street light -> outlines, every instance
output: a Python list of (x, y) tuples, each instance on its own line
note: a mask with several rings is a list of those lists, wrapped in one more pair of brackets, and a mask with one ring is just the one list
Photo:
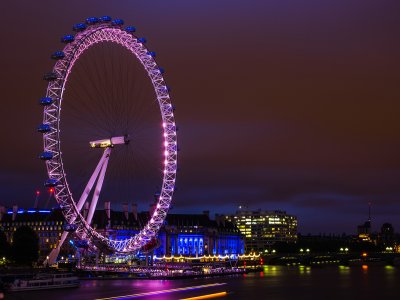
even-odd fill
[(306, 251), (308, 254), (310, 251), (310, 249), (307, 248)]

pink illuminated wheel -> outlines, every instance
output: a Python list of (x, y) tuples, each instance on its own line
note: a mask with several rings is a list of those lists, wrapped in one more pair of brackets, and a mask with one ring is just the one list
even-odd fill
[[(155, 238), (167, 215), (171, 202), (174, 190), (177, 166), (177, 137), (173, 111), (168, 88), (163, 77), (163, 70), (159, 68), (155, 60), (155, 53), (148, 50), (145, 46), (145, 39), (135, 36), (135, 27), (123, 27), (123, 21), (106, 16), (99, 18), (88, 18), (85, 23), (79, 23), (74, 26), (75, 35), (65, 35), (61, 41), (67, 45), (60, 51), (54, 52), (51, 57), (56, 62), (51, 72), (46, 74), (44, 78), (48, 83), (46, 97), (41, 98), (40, 102), (44, 107), (43, 122), (37, 130), (43, 134), (44, 151), (39, 157), (45, 161), (49, 178), (44, 184), (48, 187), (54, 187), (56, 199), (70, 228), (74, 228), (76, 237), (81, 240), (87, 241), (88, 245), (94, 249), (101, 247), (116, 253), (134, 253)], [(69, 165), (64, 158), (68, 148), (63, 139), (63, 124), (65, 109), (61, 112), (62, 105), (66, 105), (69, 99), (64, 99), (69, 87), (68, 82), (74, 77), (75, 67), (87, 52), (111, 45), (120, 47), (129, 52), (130, 59), (135, 60), (141, 66), (151, 83), (151, 88), (154, 95), (153, 100), (157, 108), (160, 128), (159, 142), (161, 146), (159, 176), (161, 180), (159, 184), (159, 195), (154, 209), (148, 221), (136, 235), (120, 239), (110, 238), (99, 233), (91, 225), (92, 220), (103, 185), (103, 181), (107, 181), (106, 171), (109, 163), (112, 164), (113, 154), (117, 152), (119, 148), (130, 143), (135, 143), (129, 132), (112, 131), (111, 135), (91, 137), (87, 142), (87, 147), (103, 153), (95, 168), (90, 170), (91, 176), (81, 194), (76, 195), (69, 185), (71, 178), (67, 180), (65, 168)], [(84, 206), (92, 192), (93, 196), (88, 212), (82, 214)], [(69, 233), (65, 231), (58, 246), (58, 250)], [(112, 120), (104, 119), (101, 125), (108, 126)], [(96, 75), (89, 75), (89, 79), (93, 81), (97, 80)], [(122, 120), (127, 123), (126, 117), (122, 116), (114, 122)], [(87, 85), (78, 91), (86, 93)], [(123, 114), (125, 110), (120, 107), (119, 111)], [(106, 64), (108, 59), (101, 60)], [(119, 105), (117, 100), (113, 106)], [(81, 121), (86, 116), (80, 116)]]

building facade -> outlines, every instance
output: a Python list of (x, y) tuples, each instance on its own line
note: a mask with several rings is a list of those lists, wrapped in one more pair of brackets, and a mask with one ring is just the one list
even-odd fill
[[(174, 255), (191, 256), (214, 255), (235, 255), (244, 254), (244, 237), (239, 230), (233, 223), (226, 220), (211, 220), (206, 212), (202, 214), (169, 214), (166, 219), (164, 225), (159, 232), (157, 246), (152, 252), (155, 256), (170, 256)], [(30, 226), (38, 235), (39, 239), (40, 255), (45, 258), (56, 246), (64, 230), (65, 220), (60, 209), (45, 210), (41, 209), (19, 209), (15, 206), (10, 210), (1, 209), (0, 218), (0, 229), (6, 233), (7, 238), (11, 243), (13, 233), (20, 226)], [(138, 233), (150, 219), (149, 211), (137, 213), (134, 207), (128, 213), (128, 207), (124, 206), (123, 211), (113, 211), (107, 203), (104, 210), (96, 210), (91, 225), (100, 233), (113, 239), (121, 239), (128, 238)], [(77, 244), (71, 232), (61, 250), (61, 254), (73, 253)], [(84, 207), (83, 216), (87, 213)]]
[(235, 224), (245, 237), (245, 248), (246, 252), (251, 252), (256, 251), (260, 252), (270, 248), (270, 246), (277, 242), (286, 242), (291, 243), (297, 241), (297, 217), (286, 213), (285, 211), (265, 211), (259, 210), (255, 211), (251, 211), (239, 209), (235, 215), (226, 216), (222, 217)]

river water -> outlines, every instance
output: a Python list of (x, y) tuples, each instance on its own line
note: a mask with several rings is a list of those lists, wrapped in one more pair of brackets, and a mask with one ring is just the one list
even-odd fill
[(205, 295), (221, 296), (217, 299), (271, 299), (275, 300), (286, 299), (306, 300), (319, 299), (350, 299), (354, 300), (361, 299), (400, 299), (400, 269), (390, 266), (359, 266), (355, 267), (331, 266), (322, 268), (301, 266), (295, 267), (273, 266), (265, 266), (263, 272), (251, 273), (239, 276), (172, 280), (141, 280), (135, 279), (99, 280), (82, 280), (79, 288), (6, 294), (5, 299), (50, 300), (91, 300), (95, 299), (110, 300), (137, 299), (185, 299)]

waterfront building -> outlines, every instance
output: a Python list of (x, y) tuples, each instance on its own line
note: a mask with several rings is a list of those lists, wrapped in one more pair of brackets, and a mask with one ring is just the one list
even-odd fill
[(56, 248), (58, 241), (62, 234), (65, 221), (60, 210), (36, 209), (21, 209), (14, 205), (12, 209), (6, 210), (4, 207), (0, 207), (0, 230), (4, 231), (9, 242), (12, 242), (12, 236), (19, 226), (29, 226), (35, 231), (39, 239), (39, 250), (42, 255), (47, 255), (52, 249)]
[(357, 226), (357, 232), (359, 240), (363, 242), (372, 242), (371, 231), (371, 203), (368, 203), (368, 220), (362, 224)]
[(395, 233), (392, 224), (388, 223), (384, 223), (381, 227), (381, 231), (379, 237), (379, 243), (385, 247), (394, 247), (395, 245)]
[(235, 224), (245, 237), (245, 248), (246, 252), (258, 251), (260, 252), (269, 249), (274, 243), (279, 242), (293, 243), (297, 241), (297, 217), (293, 215), (289, 215), (284, 211), (262, 211), (261, 209), (254, 211), (243, 210), (240, 206), (235, 215), (223, 216), (217, 216), (216, 219), (223, 218)]
[[(152, 253), (157, 256), (169, 256), (174, 255), (191, 256), (214, 255), (235, 255), (244, 254), (244, 237), (236, 226), (231, 222), (224, 220), (211, 220), (207, 212), (200, 214), (168, 214), (164, 224), (159, 233), (156, 247)], [(66, 224), (65, 220), (60, 209), (47, 210), (43, 209), (20, 209), (15, 205), (12, 209), (6, 210), (0, 207), (0, 229), (6, 233), (7, 238), (11, 243), (13, 232), (20, 226), (26, 225), (32, 227), (39, 237), (41, 257), (46, 257), (57, 244)], [(128, 213), (128, 205), (124, 203), (122, 211), (112, 211), (109, 202), (105, 202), (105, 210), (96, 210), (92, 222), (93, 227), (100, 233), (113, 239), (121, 239), (130, 237), (138, 233), (148, 221), (150, 217), (149, 212), (142, 212), (138, 213), (136, 205), (132, 205), (132, 210)], [(73, 253), (76, 243), (71, 233), (61, 249), (61, 253)], [(88, 207), (86, 204), (82, 212), (84, 217), (87, 213)]]

